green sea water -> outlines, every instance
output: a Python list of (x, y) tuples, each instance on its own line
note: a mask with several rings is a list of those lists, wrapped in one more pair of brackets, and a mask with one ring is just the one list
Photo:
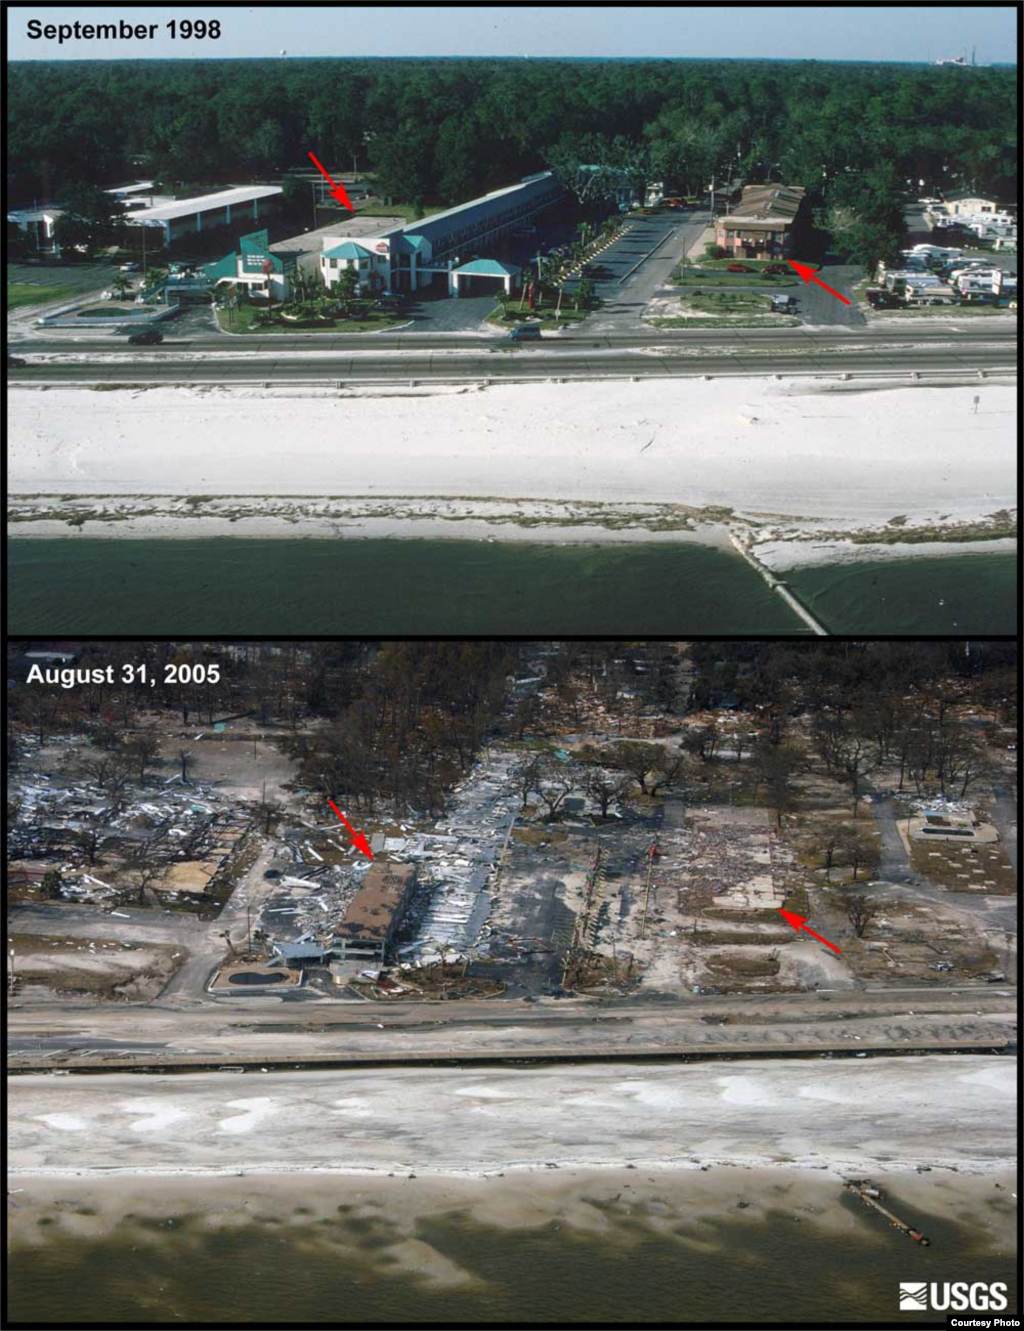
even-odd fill
[(978, 553), (944, 558), (927, 557), (845, 565), (828, 565), (795, 570), (785, 575), (790, 586), (808, 608), (835, 632), (970, 636), (1016, 635), (1018, 596), (1016, 555)]
[(654, 633), (807, 632), (790, 610), (736, 554), (697, 545), (579, 546), (420, 540), (225, 540), (14, 540), (9, 543), (9, 629), (10, 633), (168, 634), (335, 634), (398, 635), (424, 633), (641, 635)]
[[(588, 635), (802, 634), (810, 631), (736, 554), (695, 544), (556, 546), (527, 543), (409, 540), (97, 540), (77, 539), (9, 541), (8, 629), (11, 634), (303, 634), (393, 635), (442, 633)], [(798, 569), (786, 575), (791, 586), (833, 633), (1012, 634), (1016, 627), (1016, 561), (1013, 555), (978, 555)]]
[(655, 1204), (601, 1203), (609, 1224), (602, 1233), (585, 1232), (557, 1217), (537, 1227), (515, 1228), (482, 1223), (468, 1211), (455, 1210), (420, 1219), (413, 1236), (446, 1260), (441, 1279), (386, 1211), (360, 1216), (342, 1204), (333, 1215), (315, 1219), (299, 1188), (287, 1210), (253, 1216), (239, 1227), (212, 1227), (197, 1213), (131, 1215), (103, 1237), (82, 1237), (47, 1228), (41, 1242), (12, 1244), (8, 1271), (11, 1325), (26, 1322), (74, 1326), (244, 1322), (335, 1325), (503, 1323), (508, 1325), (596, 1323), (705, 1325), (721, 1322), (824, 1326), (840, 1322), (945, 1325), (945, 1314), (898, 1312), (899, 1281), (1005, 1281), (1011, 1314), (1017, 1308), (1012, 1208), (1005, 1209), (1006, 1244), (945, 1216), (911, 1217), (926, 1226), (932, 1245), (923, 1249), (833, 1187), (820, 1204), (849, 1212), (846, 1227), (838, 1231), (815, 1224), (814, 1207), (780, 1201), (749, 1222), (725, 1217), (664, 1217)]

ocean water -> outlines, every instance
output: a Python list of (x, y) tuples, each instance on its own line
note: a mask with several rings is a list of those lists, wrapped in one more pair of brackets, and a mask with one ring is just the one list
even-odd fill
[(787, 582), (807, 607), (834, 632), (924, 635), (1016, 635), (1017, 628), (1018, 586), (1016, 555), (999, 553), (978, 553), (944, 558), (927, 557), (796, 569), (786, 574)]
[(9, 544), (8, 630), (13, 634), (85, 632), (91, 634), (339, 634), (494, 633), (618, 635), (767, 632), (807, 632), (800, 621), (737, 554), (698, 545), (578, 546), (426, 540), (224, 540), (12, 540)]
[[(97, 540), (75, 539), (9, 541), (8, 629), (11, 634), (277, 634), (326, 635), (480, 634), (583, 635), (809, 634), (807, 628), (735, 553), (694, 544), (553, 546), (529, 543), (419, 540)], [(1014, 634), (1016, 627), (1016, 561), (1013, 555), (981, 554), (792, 570), (786, 579), (833, 633)]]
[(267, 1208), (238, 1226), (210, 1226), (199, 1213), (161, 1213), (157, 1204), (127, 1217), (102, 1238), (71, 1235), (50, 1225), (31, 1242), (12, 1242), (8, 1270), (11, 1325), (26, 1322), (87, 1326), (190, 1322), (201, 1325), (237, 1322), (356, 1325), (402, 1322), (451, 1326), (466, 1322), (568, 1325), (579, 1322), (710, 1324), (717, 1321), (820, 1326), (841, 1322), (945, 1324), (945, 1314), (898, 1312), (899, 1281), (1005, 1281), (1012, 1313), (1016, 1307), (1012, 1207), (1001, 1222), (1006, 1244), (953, 1219), (903, 1212), (926, 1229), (932, 1245), (923, 1249), (833, 1186), (820, 1205), (848, 1212), (842, 1229), (815, 1224), (815, 1207), (781, 1199), (751, 1221), (722, 1216), (684, 1217), (656, 1204), (597, 1203), (609, 1222), (602, 1233), (585, 1232), (558, 1216), (533, 1228), (483, 1224), (468, 1210), (441, 1212), (415, 1222), (412, 1248), (406, 1228), (384, 1210), (359, 1215), (347, 1204), (317, 1219), (298, 1185), (286, 1208)]

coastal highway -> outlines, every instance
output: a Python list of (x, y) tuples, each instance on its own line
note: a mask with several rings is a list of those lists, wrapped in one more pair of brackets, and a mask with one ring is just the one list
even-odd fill
[(149, 384), (321, 382), (478, 381), (672, 377), (794, 375), (855, 375), (860, 378), (911, 378), (914, 373), (957, 378), (1016, 373), (1016, 341), (1011, 338), (966, 336), (942, 341), (923, 341), (835, 338), (779, 338), (771, 342), (734, 338), (730, 344), (654, 342), (633, 346), (569, 343), (550, 349), (527, 350), (499, 344), (473, 350), (352, 352), (327, 349), (196, 354), (186, 346), (165, 345), (158, 350), (118, 357), (89, 349), (27, 362), (9, 369), (7, 378), (14, 383)]
[(228, 1002), (158, 1000), (145, 1006), (85, 1007), (13, 1003), (8, 1012), (7, 1070), (163, 1067), (265, 1066), (538, 1059), (568, 1059), (723, 1056), (727, 1054), (854, 1055), (862, 1052), (1012, 1050), (1017, 1042), (1014, 991), (988, 987), (956, 990), (919, 989), (765, 996), (708, 997), (656, 1003), (621, 1001), (466, 1002), (457, 1004), (376, 1004), (248, 997)]
[[(670, 345), (678, 348), (784, 346), (882, 346), (983, 344), (1015, 347), (1018, 339), (1016, 319), (981, 317), (948, 322), (874, 323), (862, 328), (778, 325), (749, 328), (665, 329), (647, 327), (633, 331), (598, 333), (572, 330), (557, 334), (545, 333), (541, 342), (527, 349), (532, 354), (587, 349), (621, 349)], [(231, 335), (220, 333), (177, 334), (173, 324), (168, 324), (161, 352), (213, 352), (257, 351), (271, 357), (282, 351), (328, 352), (373, 351), (436, 351), (459, 350), (525, 352), (527, 348), (516, 348), (503, 337), (476, 333), (320, 334)], [(31, 336), (10, 342), (17, 354), (53, 353), (101, 355), (150, 354), (133, 352), (125, 337), (102, 333), (64, 334), (31, 330)]]

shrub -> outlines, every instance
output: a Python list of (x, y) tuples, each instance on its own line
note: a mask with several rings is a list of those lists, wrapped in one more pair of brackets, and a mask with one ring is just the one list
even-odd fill
[(705, 246), (705, 257), (711, 259), (720, 259), (726, 257), (726, 252), (724, 248), (714, 243), (710, 243)]

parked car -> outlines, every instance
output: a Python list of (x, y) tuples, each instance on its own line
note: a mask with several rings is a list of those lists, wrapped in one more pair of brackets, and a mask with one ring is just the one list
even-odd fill
[(7, 368), (25, 367), (26, 362), (23, 358), (13, 355), (9, 351), (7, 354)]
[(739, 263), (731, 263), (726, 266), (726, 271), (731, 272), (736, 272), (749, 273), (757, 271), (757, 270), (745, 264)]
[(163, 334), (153, 329), (147, 329), (145, 330), (139, 330), (131, 333), (128, 339), (129, 344), (136, 345), (153, 345), (162, 343), (163, 339)]
[(776, 263), (771, 263), (762, 268), (762, 273), (766, 275), (783, 275), (787, 274), (791, 271), (787, 265)]
[(771, 312), (788, 313), (794, 310), (796, 306), (796, 302), (794, 297), (787, 295), (771, 295)]
[(129, 273), (141, 272), (141, 264), (134, 262), (130, 262), (121, 265), (119, 269), (120, 272)]
[(525, 324), (509, 330), (508, 339), (514, 342), (533, 340), (541, 338), (541, 326), (538, 324)]

